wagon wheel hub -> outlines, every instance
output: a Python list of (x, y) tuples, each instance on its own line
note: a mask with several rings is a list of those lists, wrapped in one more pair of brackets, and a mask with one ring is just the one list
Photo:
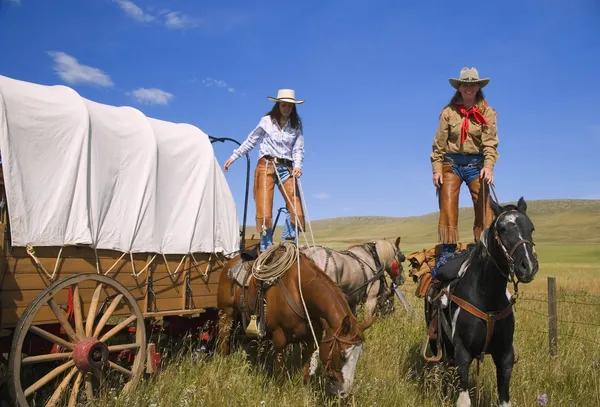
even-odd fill
[(81, 370), (85, 372), (91, 371), (94, 368), (100, 369), (107, 363), (109, 355), (109, 351), (106, 344), (94, 338), (84, 338), (76, 344), (73, 353), (73, 360), (76, 366)]

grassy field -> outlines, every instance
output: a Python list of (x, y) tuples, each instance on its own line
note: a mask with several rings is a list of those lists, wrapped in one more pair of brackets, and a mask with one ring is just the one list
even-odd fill
[[(520, 354), (520, 360), (514, 367), (511, 390), (513, 406), (600, 406), (600, 201), (565, 201), (529, 201), (529, 214), (536, 227), (534, 238), (541, 267), (534, 283), (519, 286), (521, 295), (515, 310), (517, 322), (515, 344)], [(130, 395), (114, 393), (92, 404), (99, 407), (120, 406), (318, 406), (337, 405), (337, 400), (326, 398), (319, 380), (309, 386), (303, 386), (298, 365), (299, 356), (290, 352), (287, 361), (290, 368), (289, 378), (282, 383), (275, 383), (265, 371), (269, 370), (271, 359), (255, 362), (252, 351), (239, 350), (230, 357), (213, 356), (205, 360), (196, 360), (189, 351), (167, 359), (160, 372), (143, 383)], [(425, 333), (422, 302), (414, 296), (415, 284), (408, 278), (402, 289), (414, 307), (414, 313), (408, 314), (398, 304), (394, 313), (376, 322), (367, 332), (365, 352), (358, 366), (354, 392), (347, 404), (353, 406), (450, 406), (455, 402), (457, 378), (453, 370), (437, 366), (426, 366), (419, 352)], [(436, 239), (437, 214), (410, 218), (377, 218), (365, 217), (330, 219), (312, 222), (316, 243), (337, 248), (374, 239), (402, 237), (401, 247), (404, 253), (432, 246)], [(475, 377), (475, 362), (471, 370), (472, 398), (474, 405), (485, 406), (496, 405), (495, 369), (491, 358), (486, 357), (479, 376)], [(559, 296), (558, 311), (558, 356), (548, 356), (547, 276), (556, 276)], [(471, 240), (472, 208), (463, 208), (460, 215), (462, 241)], [(547, 403), (538, 402), (538, 397), (547, 399)]]

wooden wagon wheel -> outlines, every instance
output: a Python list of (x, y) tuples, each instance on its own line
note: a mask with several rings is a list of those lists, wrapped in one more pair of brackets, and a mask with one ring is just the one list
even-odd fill
[[(112, 278), (97, 274), (79, 274), (56, 282), (36, 297), (25, 310), (15, 330), (9, 361), (9, 369), (12, 380), (10, 387), (12, 398), (23, 407), (33, 405), (55, 406), (62, 405), (75, 406), (79, 400), (91, 400), (98, 392), (99, 384), (105, 384), (108, 378), (116, 374), (124, 384), (124, 392), (136, 384), (144, 373), (146, 354), (146, 335), (143, 315), (133, 295), (121, 284)], [(33, 334), (59, 347), (58, 352), (32, 356), (24, 355), (27, 351), (23, 346), (27, 334)], [(45, 305), (49, 306), (65, 334), (61, 337), (33, 324), (39, 311)], [(50, 364), (50, 371), (42, 377), (26, 385), (22, 384), (23, 366), (33, 364), (36, 369), (44, 363), (46, 367)], [(72, 288), (73, 300), (72, 315), (75, 323), (73, 327), (63, 309), (57, 304), (56, 297), (61, 291)], [(121, 332), (135, 321), (135, 341), (129, 340), (125, 344), (108, 345), (107, 341), (115, 339), (115, 335)], [(111, 361), (117, 352), (129, 351), (134, 360), (129, 369)], [(80, 294), (81, 290), (93, 291), (86, 315)], [(125, 315), (113, 328), (106, 324), (119, 307), (118, 317)], [(32, 404), (27, 400), (48, 392), (46, 400), (35, 400)], [(101, 294), (105, 294), (106, 306), (99, 307)], [(130, 309), (126, 312), (122, 309), (124, 304)]]

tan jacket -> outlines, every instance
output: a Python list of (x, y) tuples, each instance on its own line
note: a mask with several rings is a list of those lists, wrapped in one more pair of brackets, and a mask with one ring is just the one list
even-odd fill
[(482, 154), (484, 157), (484, 167), (493, 169), (498, 157), (497, 115), (495, 109), (488, 107), (484, 115), (488, 123), (488, 126), (477, 123), (472, 117), (469, 122), (469, 129), (467, 137), (462, 147), (460, 143), (460, 137), (463, 118), (454, 106), (447, 106), (442, 110), (438, 127), (434, 137), (430, 158), (432, 165), (433, 172), (441, 172), (443, 159), (446, 153), (455, 154)]

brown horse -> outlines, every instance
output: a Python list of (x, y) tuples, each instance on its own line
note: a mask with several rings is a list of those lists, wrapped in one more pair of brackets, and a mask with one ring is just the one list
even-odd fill
[[(271, 339), (275, 350), (275, 375), (279, 376), (283, 371), (283, 351), (288, 344), (297, 343), (305, 343), (302, 354), (303, 376), (305, 385), (312, 373), (310, 365), (311, 356), (316, 349), (311, 329), (306, 318), (298, 283), (298, 261), (300, 265), (300, 277), (302, 292), (310, 320), (319, 344), (319, 356), (324, 365), (331, 380), (327, 390), (342, 397), (348, 394), (352, 387), (356, 365), (363, 351), (364, 332), (372, 323), (374, 318), (368, 321), (362, 327), (355, 318), (340, 288), (310, 259), (300, 252), (298, 257), (294, 262), (275, 283), (266, 288), (264, 295), (266, 306), (266, 339)], [(222, 354), (229, 355), (233, 322), (240, 319), (242, 311), (254, 316), (257, 300), (257, 280), (251, 274), (244, 295), (243, 308), (239, 302), (243, 287), (228, 276), (230, 271), (240, 260), (239, 254), (226, 263), (219, 281), (217, 304), (219, 312), (219, 349)], [(277, 256), (283, 251), (279, 247), (273, 256)]]

